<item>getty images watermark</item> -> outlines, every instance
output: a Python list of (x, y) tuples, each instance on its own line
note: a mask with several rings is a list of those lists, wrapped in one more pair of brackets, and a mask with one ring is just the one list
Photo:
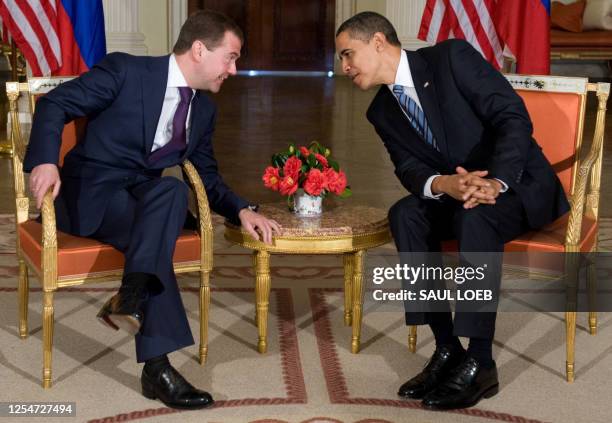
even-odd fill
[(409, 285), (411, 288), (407, 288), (396, 291), (386, 291), (381, 288), (372, 290), (372, 296), (375, 301), (490, 301), (494, 299), (494, 289), (486, 288), (460, 289), (455, 290), (442, 287), (429, 286), (418, 289), (412, 289), (417, 282), (425, 282), (428, 286), (430, 281), (438, 282), (451, 281), (458, 285), (462, 285), (467, 282), (476, 281), (481, 282), (485, 280), (487, 265), (475, 267), (459, 266), (455, 267), (449, 266), (411, 266), (407, 264), (397, 264), (393, 267), (373, 267), (373, 284), (379, 286), (389, 281), (401, 281), (403, 286)]

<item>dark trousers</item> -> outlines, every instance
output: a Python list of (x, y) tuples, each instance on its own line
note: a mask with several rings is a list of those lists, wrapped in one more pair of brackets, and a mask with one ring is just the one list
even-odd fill
[[(463, 209), (462, 203), (447, 196), (440, 200), (424, 199), (414, 195), (403, 198), (393, 205), (389, 211), (389, 220), (392, 234), (398, 251), (401, 257), (406, 253), (412, 253), (406, 256), (423, 258), (427, 263), (407, 263), (413, 266), (441, 264), (441, 240), (457, 239), (459, 254), (474, 252), (503, 253), (504, 243), (510, 241), (529, 229), (524, 209), (519, 197), (512, 190), (500, 194), (494, 205), (479, 205), (472, 209)], [(496, 315), (496, 311), (482, 312), (469, 311), (460, 312), (458, 306), (454, 322), (454, 335), (459, 336), (492, 339), (494, 335)], [(411, 325), (429, 324), (432, 316), (432, 312), (410, 311), (410, 306), (406, 303), (406, 324)], [(501, 260), (492, 260), (488, 269), (488, 276), (492, 278), (493, 289), (498, 291), (501, 280)], [(501, 253), (493, 255), (501, 258)]]
[(114, 246), (125, 254), (125, 273), (141, 272), (156, 275), (162, 285), (153, 289), (143, 308), (144, 320), (140, 331), (135, 337), (137, 361), (142, 362), (148, 359), (183, 348), (194, 343), (174, 272), (172, 262), (176, 241), (186, 220), (188, 189), (184, 182), (172, 177), (158, 177), (138, 176), (124, 189), (118, 191), (109, 203), (100, 227), (91, 237)]

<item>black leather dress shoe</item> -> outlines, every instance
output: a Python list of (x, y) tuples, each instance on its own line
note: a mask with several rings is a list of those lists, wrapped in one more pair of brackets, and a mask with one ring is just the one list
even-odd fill
[(426, 394), (431, 391), (449, 375), (451, 370), (460, 364), (465, 359), (465, 351), (461, 349), (443, 346), (438, 347), (425, 367), (420, 373), (402, 385), (398, 391), (398, 395), (405, 398), (420, 399)]
[(489, 398), (497, 394), (499, 389), (499, 385), (497, 369), (495, 365), (489, 369), (481, 367), (477, 361), (472, 357), (467, 356), (465, 360), (457, 367), (453, 370), (451, 376), (423, 398), (422, 404), (427, 408), (444, 410), (466, 408), (474, 406), (483, 398)]
[(212, 396), (207, 392), (196, 389), (179, 374), (172, 366), (168, 366), (157, 375), (148, 375), (143, 368), (141, 377), (142, 393), (146, 398), (153, 399), (158, 399), (164, 403), (168, 407), (180, 409), (199, 409), (212, 406), (214, 403)]
[(103, 306), (97, 315), (100, 322), (114, 330), (122, 329), (133, 335), (139, 332), (143, 317), (141, 308), (144, 298), (142, 293), (135, 291), (123, 291), (121, 290), (108, 300)]

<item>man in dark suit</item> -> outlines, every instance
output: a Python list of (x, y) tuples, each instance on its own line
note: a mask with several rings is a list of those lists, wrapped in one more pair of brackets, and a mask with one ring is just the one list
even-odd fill
[[(376, 86), (380, 87), (367, 112), (367, 118), (374, 126), (390, 155), (398, 178), (411, 195), (399, 200), (389, 211), (390, 226), (398, 251), (414, 266), (440, 264), (441, 240), (457, 239), (461, 258), (481, 252), (494, 255), (485, 274), (495, 293), (499, 289), (503, 244), (532, 228), (538, 228), (556, 219), (568, 210), (568, 203), (558, 178), (532, 136), (532, 125), (524, 104), (503, 76), (496, 70), (466, 41), (451, 40), (414, 51), (403, 51), (393, 26), (387, 19), (373, 12), (363, 12), (344, 22), (336, 32), (336, 44), (343, 70), (359, 88), (366, 90)], [(456, 313), (453, 321), (450, 309), (410, 313), (410, 305), (405, 303), (407, 325), (429, 324), (435, 337), (436, 350), (423, 371), (400, 387), (399, 396), (420, 399), (426, 407), (437, 409), (463, 408), (475, 405), (481, 398), (495, 395), (498, 390), (497, 368), (491, 354), (497, 308), (482, 313), (470, 308)], [(465, 352), (458, 336), (469, 337), (469, 346)], [(420, 256), (425, 262), (414, 262)]]
[[(172, 259), (176, 241), (186, 220), (188, 189), (184, 182), (172, 177), (161, 177), (162, 170), (188, 159), (194, 164), (203, 181), (211, 207), (216, 212), (242, 225), (254, 238), (259, 239), (258, 229), (264, 242), (270, 243), (273, 231), (279, 231), (277, 223), (257, 213), (249, 203), (232, 192), (219, 175), (211, 141), (215, 123), (216, 107), (201, 90), (218, 92), (224, 80), (235, 73), (243, 39), (242, 31), (232, 20), (217, 12), (199, 11), (189, 17), (183, 26), (172, 54), (164, 57), (137, 57), (119, 53), (109, 54), (88, 72), (60, 86), (38, 100), (24, 169), (31, 171), (30, 186), (39, 207), (46, 192), (51, 189), (57, 198), (59, 229), (80, 236), (91, 237), (112, 245), (125, 254), (124, 276), (118, 293), (105, 304), (97, 316), (110, 327), (128, 329), (135, 334), (137, 360), (144, 363), (141, 379), (143, 396), (157, 398), (170, 407), (193, 409), (213, 405), (211, 395), (192, 386), (169, 364), (167, 354), (194, 343), (173, 270)], [(60, 172), (57, 167), (62, 131), (65, 123), (80, 117), (88, 117), (86, 134), (65, 158)]]

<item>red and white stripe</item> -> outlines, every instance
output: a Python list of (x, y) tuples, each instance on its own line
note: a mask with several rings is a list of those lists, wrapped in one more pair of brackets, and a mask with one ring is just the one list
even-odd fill
[(8, 28), (11, 37), (15, 40), (29, 65), (34, 76), (48, 75), (55, 70), (60, 68), (62, 64), (61, 48), (58, 35), (57, 18), (57, 0), (0, 0), (0, 16)]
[(427, 0), (421, 23), (418, 38), (433, 44), (449, 38), (459, 38), (464, 39), (474, 46), (487, 60), (499, 69), (503, 66), (503, 50), (492, 17), (492, 12), (496, 0)]

